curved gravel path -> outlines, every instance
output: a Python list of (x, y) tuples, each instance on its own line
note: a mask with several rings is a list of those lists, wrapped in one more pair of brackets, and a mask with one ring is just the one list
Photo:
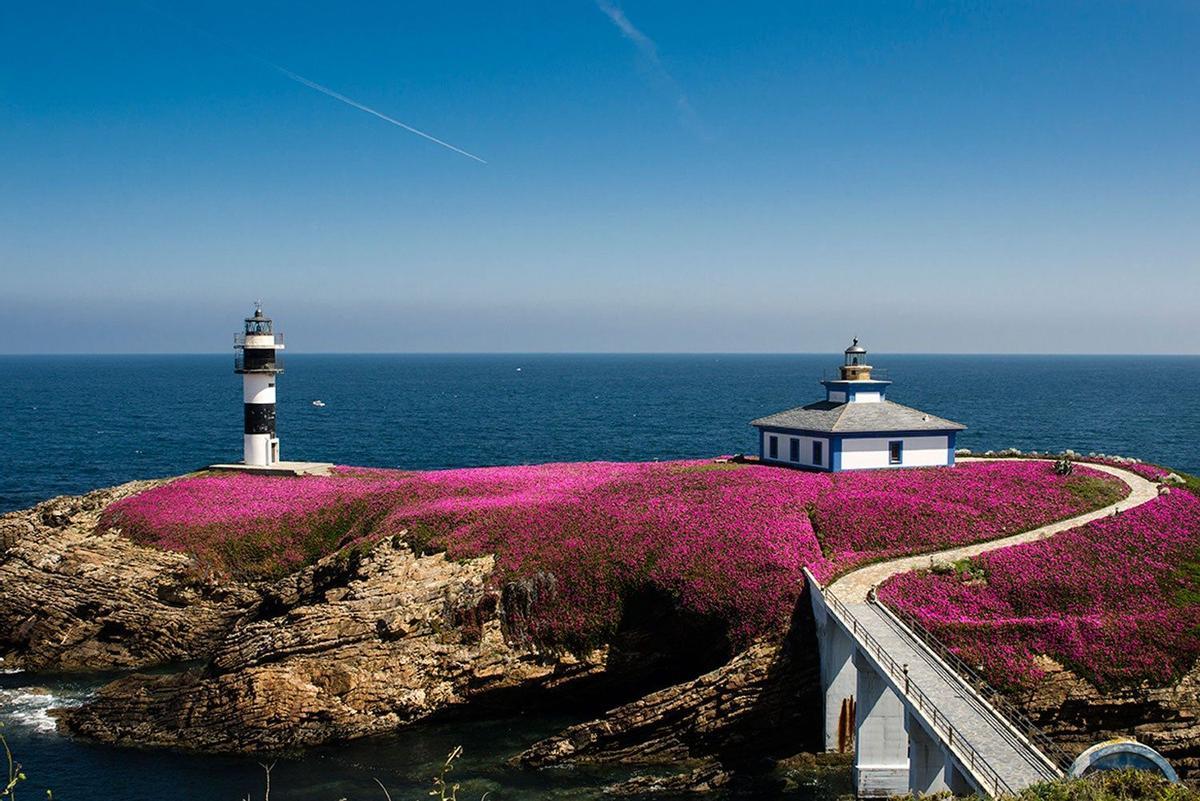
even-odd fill
[[(1017, 544), (1039, 540), (1112, 514), (1119, 509), (1127, 510), (1158, 497), (1157, 484), (1130, 471), (1109, 465), (1086, 463), (1086, 467), (1113, 475), (1128, 485), (1131, 491), (1126, 498), (1097, 510), (1014, 535), (916, 556), (904, 557), (868, 565), (841, 576), (826, 587), (845, 603), (865, 603), (870, 590), (892, 576), (921, 568), (927, 568), (938, 562), (944, 563), (978, 555), (984, 552)], [(959, 461), (963, 463), (975, 461), (1002, 461), (1006, 460), (963, 457)]]

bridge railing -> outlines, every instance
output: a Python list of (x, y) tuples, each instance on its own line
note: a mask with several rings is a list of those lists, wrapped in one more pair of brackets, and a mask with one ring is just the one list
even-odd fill
[(878, 599), (873, 587), (868, 594), (868, 602), (878, 607), (901, 622), (908, 630), (955, 671), (977, 694), (1049, 760), (1065, 774), (1070, 768), (1074, 758), (1059, 746), (1038, 726), (1002, 693), (991, 685), (978, 671), (937, 638), (912, 614), (883, 604)]
[(898, 663), (837, 597), (827, 589), (822, 589), (821, 594), (827, 606), (834, 610), (862, 646), (866, 648), (903, 691), (907, 700), (923, 712), (932, 727), (951, 750), (956, 752), (963, 764), (993, 797), (1015, 794), (1013, 789), (970, 742), (968, 738), (941, 712), (937, 704), (918, 687), (909, 681), (906, 668)]

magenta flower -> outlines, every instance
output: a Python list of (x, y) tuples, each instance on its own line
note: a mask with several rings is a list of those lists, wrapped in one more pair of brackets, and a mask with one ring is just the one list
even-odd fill
[(911, 573), (892, 578), (878, 590), (881, 601), (910, 614), (971, 663), (982, 665), (991, 682), (1007, 687), (1030, 686), (1042, 675), (1034, 657), (1048, 655), (1102, 687), (1134, 685), (1145, 681), (1161, 687), (1188, 671), (1200, 655), (1200, 573), (1195, 568), (1200, 550), (1200, 499), (1187, 491), (1176, 491), (1113, 517), (1108, 517), (1044, 540), (986, 553), (975, 560), (975, 570), (959, 575)]
[(183, 478), (111, 505), (101, 521), (140, 542), (192, 554), (202, 569), (248, 579), (281, 575), (341, 548), (402, 532), (414, 547), (444, 551), (453, 559), (495, 554), (498, 584), (544, 574), (554, 576), (552, 597), (542, 597), (529, 624), (533, 638), (545, 646), (579, 649), (604, 641), (619, 625), (623, 599), (632, 592), (649, 588), (673, 599), (682, 609), (723, 622), (735, 646), (783, 629), (800, 595), (804, 565), (823, 578), (881, 556), (923, 551), (1000, 536), (1074, 514), (1097, 503), (1071, 490), (1088, 476), (1115, 491), (1124, 485), (1081, 467), (1069, 480), (1055, 475), (1049, 465), (1035, 462), (971, 463), (957, 467), (827, 474), (760, 466), (693, 461), (660, 463), (583, 463), (416, 472), (340, 467), (329, 477), (278, 478), (236, 473)]

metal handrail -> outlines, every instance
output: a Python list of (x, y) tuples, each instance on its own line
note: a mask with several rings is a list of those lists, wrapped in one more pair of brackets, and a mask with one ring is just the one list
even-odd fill
[(868, 602), (880, 607), (900, 620), (914, 636), (919, 637), (924, 645), (940, 657), (988, 704), (1007, 719), (1009, 723), (1046, 756), (1048, 760), (1064, 772), (1068, 771), (1074, 759), (1058, 745), (1039, 727), (1013, 703), (951, 649), (939, 640), (911, 613), (885, 605), (879, 601), (874, 587), (868, 592)]
[(905, 696), (924, 712), (931, 725), (943, 738), (950, 749), (959, 751), (964, 764), (970, 768), (977, 777), (991, 784), (992, 795), (1014, 794), (1013, 789), (972, 745), (965, 735), (942, 714), (936, 704), (918, 687), (911, 683), (904, 666), (898, 664), (875, 638), (834, 594), (826, 588), (820, 591), (828, 607), (833, 608), (848, 626), (855, 637), (870, 651), (880, 664), (904, 690)]

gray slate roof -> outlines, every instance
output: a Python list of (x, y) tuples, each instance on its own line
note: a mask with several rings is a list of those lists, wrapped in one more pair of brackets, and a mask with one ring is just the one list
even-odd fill
[(756, 426), (836, 433), (847, 433), (899, 431), (932, 431), (963, 430), (967, 426), (886, 400), (877, 402), (839, 403), (821, 401), (756, 419), (750, 424)]

